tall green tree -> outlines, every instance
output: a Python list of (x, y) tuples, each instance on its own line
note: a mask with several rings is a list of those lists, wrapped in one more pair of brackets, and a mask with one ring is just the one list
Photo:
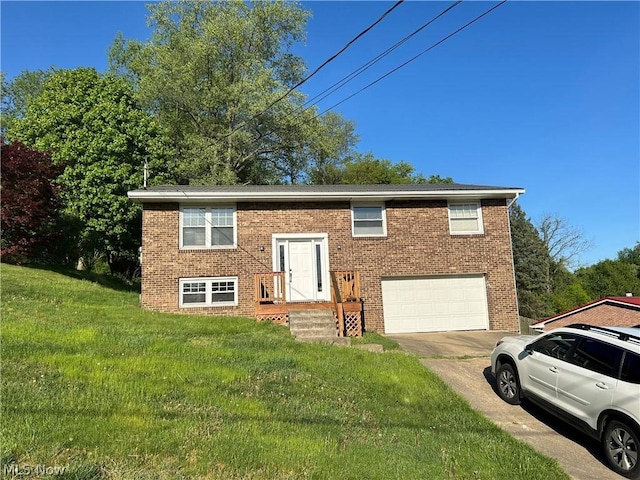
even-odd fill
[(554, 289), (556, 280), (563, 275), (563, 272), (578, 266), (578, 260), (580, 255), (592, 247), (591, 241), (587, 240), (582, 230), (570, 224), (567, 220), (562, 218), (555, 214), (545, 213), (537, 220), (535, 224), (541, 238), (549, 255), (546, 267), (546, 273), (547, 293), (551, 293)]
[(354, 150), (359, 138), (355, 131), (355, 124), (344, 119), (340, 113), (328, 112), (319, 118), (310, 145), (310, 151), (308, 156), (311, 160), (307, 168), (307, 182), (314, 184), (336, 184), (343, 183), (344, 165), (356, 155)]
[(588, 303), (594, 299), (584, 288), (579, 280), (574, 277), (570, 283), (560, 288), (555, 289), (550, 296), (551, 314), (555, 314), (570, 310), (581, 305)]
[(295, 3), (282, 1), (249, 3), (241, 0), (221, 2), (166, 1), (149, 5), (149, 20), (153, 33), (146, 43), (117, 37), (110, 51), (110, 70), (131, 80), (144, 107), (153, 112), (167, 128), (178, 152), (178, 170), (182, 182), (211, 184), (301, 182), (318, 138), (316, 132), (323, 127), (313, 108), (303, 111), (304, 95), (289, 89), (303, 78), (305, 67), (301, 58), (292, 54), (289, 48), (296, 42), (303, 40), (308, 12)]
[(546, 295), (548, 310), (547, 314), (552, 315), (569, 310), (593, 300), (574, 273), (565, 268), (558, 268), (553, 278), (552, 284)]
[(593, 300), (607, 296), (623, 296), (629, 293), (640, 295), (640, 280), (637, 275), (637, 271), (634, 265), (618, 260), (607, 259), (591, 266), (582, 268), (576, 271), (576, 276), (582, 286), (588, 293)]
[(313, 183), (317, 184), (336, 183), (330, 181), (332, 171), (336, 171), (335, 166), (341, 165), (353, 154), (355, 145), (358, 139), (353, 122), (348, 121), (339, 113), (329, 112), (317, 118), (311, 109), (303, 113), (295, 112), (278, 120), (281, 124), (280, 134), (273, 149), (279, 153), (274, 157), (265, 157), (254, 166), (260, 170), (250, 177), (255, 178), (257, 183), (277, 183), (304, 184)]
[(549, 291), (547, 269), (550, 259), (548, 252), (534, 225), (519, 205), (514, 202), (509, 211), (516, 283), (520, 314), (528, 318), (539, 319), (549, 314), (546, 296)]
[[(640, 278), (640, 242), (637, 242), (635, 246), (631, 248), (626, 248), (620, 251), (617, 256), (617, 260), (635, 266), (637, 277)], [(640, 295), (640, 291), (638, 294)]]
[(340, 178), (340, 183), (349, 184), (414, 184), (437, 183), (452, 183), (452, 179), (449, 177), (444, 178), (437, 175), (426, 178), (420, 173), (416, 173), (414, 167), (409, 163), (402, 161), (395, 163), (389, 160), (376, 158), (372, 153), (365, 154), (356, 154), (345, 162), (342, 168), (342, 172)]
[(0, 73), (2, 93), (2, 99), (0, 111), (0, 133), (4, 135), (14, 121), (23, 117), (27, 110), (28, 103), (35, 98), (41, 93), (43, 86), (47, 79), (53, 74), (54, 70), (52, 69), (46, 71), (42, 70), (33, 71), (25, 70), (8, 82), (4, 73)]
[(65, 167), (58, 180), (66, 214), (78, 221), (81, 226), (80, 247), (86, 259), (93, 258), (95, 252), (104, 255), (113, 271), (125, 261), (135, 259), (140, 236), (140, 208), (128, 200), (126, 191), (141, 187), (143, 183), (143, 164), (147, 161), (151, 175), (150, 184), (165, 183), (172, 181), (171, 166), (173, 152), (167, 136), (154, 118), (141, 109), (134, 98), (132, 88), (125, 80), (111, 76), (104, 77), (92, 69), (80, 68), (73, 70), (57, 70), (44, 84), (41, 93), (29, 102), (24, 116), (13, 123), (7, 134), (9, 140), (18, 140), (35, 149), (50, 152), (53, 163)]

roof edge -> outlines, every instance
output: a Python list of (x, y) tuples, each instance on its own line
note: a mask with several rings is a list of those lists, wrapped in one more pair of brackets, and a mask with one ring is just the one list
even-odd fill
[(334, 200), (349, 201), (356, 200), (367, 201), (399, 199), (484, 199), (497, 198), (512, 199), (526, 192), (521, 188), (497, 188), (475, 189), (468, 188), (427, 190), (411, 189), (398, 190), (393, 188), (376, 190), (345, 190), (333, 191), (329, 190), (321, 191), (315, 190), (311, 191), (280, 189), (275, 188), (268, 191), (242, 190), (222, 190), (204, 189), (200, 190), (190, 189), (181, 189), (177, 186), (175, 190), (133, 190), (128, 192), (128, 198), (138, 203), (153, 202), (174, 202), (235, 201), (330, 201)]
[(542, 328), (546, 326), (546, 324), (560, 320), (566, 317), (597, 306), (608, 303), (618, 306), (640, 310), (640, 304), (635, 302), (625, 301), (625, 298), (639, 298), (637, 297), (604, 297), (575, 308), (541, 320), (530, 325), (533, 328)]

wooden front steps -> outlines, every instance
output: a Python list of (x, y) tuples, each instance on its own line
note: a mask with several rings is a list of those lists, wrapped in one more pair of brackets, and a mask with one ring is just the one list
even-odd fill
[(298, 310), (289, 310), (289, 325), (291, 333), (298, 341), (307, 342), (318, 342), (343, 345), (350, 345), (350, 339), (347, 337), (339, 337), (332, 308), (316, 309)]
[(331, 301), (290, 302), (286, 299), (286, 285), (284, 272), (273, 272), (254, 274), (255, 318), (260, 321), (269, 321), (279, 324), (290, 324), (290, 314), (295, 311), (308, 310), (330, 310), (337, 325), (338, 337), (362, 336), (363, 332), (364, 305), (360, 295), (360, 277), (358, 272), (350, 271), (330, 271)]

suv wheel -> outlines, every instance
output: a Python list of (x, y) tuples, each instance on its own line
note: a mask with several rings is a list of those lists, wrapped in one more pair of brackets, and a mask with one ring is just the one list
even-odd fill
[(498, 395), (506, 402), (513, 405), (516, 405), (520, 403), (520, 388), (517, 376), (512, 366), (508, 363), (502, 363), (496, 373), (497, 389)]
[(633, 479), (640, 479), (640, 468), (639, 455), (640, 439), (637, 432), (626, 424), (618, 420), (614, 420), (608, 423), (604, 432), (603, 443), (605, 455), (610, 466), (614, 471), (626, 477)]

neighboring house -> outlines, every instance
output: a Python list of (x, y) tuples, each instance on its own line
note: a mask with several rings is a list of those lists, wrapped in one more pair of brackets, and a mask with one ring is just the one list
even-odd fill
[(606, 297), (589, 303), (563, 313), (548, 318), (532, 324), (531, 328), (538, 330), (543, 330), (547, 331), (553, 328), (561, 327), (576, 323), (581, 323), (590, 325), (603, 326), (640, 327), (640, 297), (628, 296), (624, 297)]
[(142, 271), (142, 306), (152, 310), (236, 316), (253, 316), (286, 322), (289, 308), (339, 308), (365, 322), (367, 330), (389, 333), (484, 329), (518, 331), (518, 315), (508, 213), (508, 207), (524, 189), (453, 184), (422, 185), (246, 186), (164, 186), (128, 192), (129, 198), (143, 204)]

